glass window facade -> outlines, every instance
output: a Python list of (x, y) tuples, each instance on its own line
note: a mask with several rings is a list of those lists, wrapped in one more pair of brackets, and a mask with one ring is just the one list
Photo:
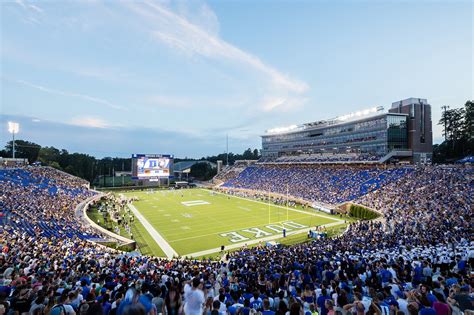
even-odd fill
[(407, 120), (405, 116), (387, 115), (387, 139), (388, 151), (395, 149), (408, 149), (408, 139)]
[(262, 153), (263, 157), (278, 157), (284, 155), (289, 155), (319, 153), (364, 153), (383, 156), (393, 149), (405, 149), (408, 147), (407, 132), (407, 115), (384, 114), (373, 117), (351, 122), (321, 127), (307, 128), (301, 131), (262, 136)]

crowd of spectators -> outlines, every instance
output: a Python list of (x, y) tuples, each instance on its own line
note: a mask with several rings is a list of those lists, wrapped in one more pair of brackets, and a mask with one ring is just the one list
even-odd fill
[(30, 167), (25, 169), (0, 170), (0, 205), (2, 210), (0, 218), (4, 229), (10, 232), (15, 229), (26, 232), (30, 236), (40, 235), (46, 237), (78, 237), (82, 239), (96, 237), (94, 230), (84, 227), (78, 221), (74, 212), (76, 206), (82, 201), (96, 194), (86, 188), (84, 180), (68, 175), (51, 168)]
[(229, 195), (235, 196), (248, 199), (253, 199), (264, 202), (269, 202), (278, 205), (282, 205), (292, 207), (301, 206), (304, 208), (310, 205), (302, 200), (296, 200), (290, 199), (285, 196), (275, 195), (269, 195), (268, 192), (262, 191), (240, 191), (232, 189), (223, 189), (219, 187), (214, 188), (215, 191)]
[(237, 177), (246, 167), (246, 165), (239, 164), (235, 164), (235, 165), (223, 167), (225, 168), (213, 178), (213, 182), (216, 183), (221, 183)]
[(413, 167), (405, 167), (389, 168), (382, 166), (359, 165), (359, 166), (309, 164), (296, 165), (292, 164), (284, 164), (264, 165), (260, 164), (248, 167), (235, 178), (229, 180), (221, 186), (225, 187), (264, 191), (286, 195), (287, 194), (297, 198), (313, 202), (321, 202), (329, 204), (335, 204), (355, 199), (398, 179), (413, 171)]
[[(13, 314), (161, 314), (172, 315), (179, 314), (246, 315), (258, 313), (266, 315), (280, 314), (299, 315), (363, 315), (367, 314), (388, 315), (451, 315), (472, 314), (473, 269), (474, 257), (472, 227), (473, 170), (459, 167), (426, 167), (403, 171), (403, 176), (367, 195), (358, 197), (357, 202), (373, 206), (385, 214), (385, 222), (361, 221), (350, 225), (345, 233), (338, 238), (313, 240), (309, 243), (290, 246), (261, 246), (228, 253), (222, 261), (171, 260), (137, 255), (125, 255), (76, 237), (44, 236), (38, 228), (33, 236), (19, 228), (7, 228), (2, 222), (0, 265), (0, 313)], [(37, 215), (55, 213), (65, 214), (66, 210), (35, 203), (44, 208)], [(65, 194), (60, 198), (73, 204), (77, 202), (75, 195)], [(11, 203), (2, 195), (2, 208)], [(31, 199), (41, 197), (32, 193)], [(28, 199), (21, 202), (29, 205)]]
[(473, 213), (474, 189), (474, 169), (458, 166), (448, 166), (444, 167), (432, 166), (426, 166), (419, 168), (415, 168), (413, 172), (408, 173), (397, 181), (388, 184), (375, 191), (360, 197), (357, 202), (382, 212), (387, 221), (386, 229), (400, 233), (396, 239), (405, 238), (407, 242), (415, 235), (422, 234), (425, 241), (444, 239), (450, 241), (459, 241), (461, 237), (470, 236), (456, 231), (468, 231)]

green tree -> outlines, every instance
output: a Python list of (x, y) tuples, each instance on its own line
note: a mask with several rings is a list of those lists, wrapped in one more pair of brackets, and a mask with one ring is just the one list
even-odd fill
[(58, 162), (54, 161), (50, 163), (49, 166), (50, 166), (57, 169), (62, 170), (62, 169)]
[[(31, 163), (37, 161), (39, 152), (41, 148), (41, 146), (35, 143), (29, 141), (21, 140), (15, 140), (15, 156), (18, 158), (27, 158), (29, 163)], [(11, 157), (12, 147), (12, 141), (8, 141), (6, 147), (5, 146), (5, 151), (7, 154), (6, 156)], [(10, 156), (7, 155), (10, 153)]]
[(215, 176), (217, 172), (216, 168), (214, 168), (208, 163), (204, 162), (200, 162), (191, 166), (190, 175), (195, 178), (201, 180), (208, 180)]
[(256, 160), (260, 158), (259, 150), (258, 149), (254, 149), (253, 154), (253, 159)]
[(468, 101), (465, 103), (464, 116), (464, 129), (465, 135), (467, 139), (472, 141), (474, 137), (474, 101)]
[(95, 162), (95, 158), (86, 154), (78, 153), (68, 154), (67, 157), (63, 157), (63, 152), (60, 157), (65, 161), (60, 164), (66, 172), (71, 173), (71, 174), (85, 179), (89, 181), (93, 181), (95, 174), (93, 169)]
[(247, 150), (245, 150), (242, 156), (243, 159), (245, 160), (249, 160), (253, 159), (254, 156), (252, 151), (249, 147)]
[(46, 165), (51, 165), (52, 162), (55, 162), (59, 164), (61, 153), (62, 152), (58, 149), (53, 147), (43, 147), (39, 150), (38, 159), (41, 163), (42, 163)]
[(453, 162), (466, 156), (474, 154), (473, 124), (474, 116), (474, 105), (473, 101), (466, 101), (464, 108), (455, 108), (444, 111), (438, 124), (443, 126), (443, 134), (445, 137), (445, 141), (438, 145), (433, 145), (433, 161), (436, 163), (440, 163)]

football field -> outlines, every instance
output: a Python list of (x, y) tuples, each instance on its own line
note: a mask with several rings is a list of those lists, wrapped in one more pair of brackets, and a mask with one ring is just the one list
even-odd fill
[(136, 196), (140, 199), (129, 206), (148, 234), (145, 238), (147, 242), (156, 242), (148, 245), (152, 248), (159, 246), (158, 250), (151, 251), (154, 255), (199, 257), (219, 252), (222, 244), (226, 250), (268, 241), (277, 241), (283, 237), (283, 228), (288, 236), (300, 233), (306, 233), (310, 228), (314, 230), (315, 226), (340, 227), (345, 224), (343, 219), (310, 209), (297, 208), (274, 205), (262, 201), (221, 194), (202, 189), (189, 189), (185, 190), (163, 190), (131, 191), (122, 193), (128, 197)]

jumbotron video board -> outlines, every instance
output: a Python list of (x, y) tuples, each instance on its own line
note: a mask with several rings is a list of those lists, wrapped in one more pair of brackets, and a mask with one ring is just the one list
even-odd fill
[(168, 178), (172, 177), (173, 173), (173, 155), (161, 154), (132, 154), (132, 179), (139, 180), (144, 180), (157, 181), (162, 178)]

